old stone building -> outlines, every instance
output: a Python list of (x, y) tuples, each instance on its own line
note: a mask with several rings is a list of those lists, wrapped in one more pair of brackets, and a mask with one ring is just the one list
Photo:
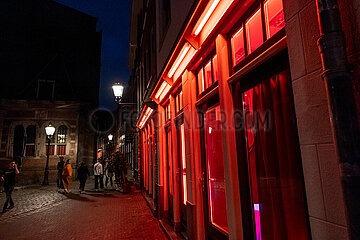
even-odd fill
[(0, 1), (0, 17), (1, 21), (0, 30), (0, 63), (1, 67), (0, 76), (0, 137), (1, 141), (0, 150), (0, 163), (2, 167), (11, 159), (15, 159), (21, 166), (20, 183), (37, 183), (41, 182), (46, 161), (46, 142), (45, 127), (51, 123), (56, 129), (49, 148), (50, 162), (50, 180), (54, 180), (56, 172), (56, 165), (61, 155), (66, 159), (70, 159), (74, 169), (81, 160), (90, 164), (96, 155), (96, 136), (95, 125), (91, 119), (92, 114), (98, 106), (98, 94), (100, 74), (101, 33), (96, 30), (97, 19), (91, 16), (50, 0), (38, 0), (32, 1), (20, 0), (10, 1)]

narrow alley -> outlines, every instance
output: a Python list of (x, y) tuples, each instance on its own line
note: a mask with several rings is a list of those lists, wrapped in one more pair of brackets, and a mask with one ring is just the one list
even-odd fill
[[(91, 190), (91, 183), (88, 184), (88, 190), (83, 194), (77, 193), (78, 182), (74, 182), (73, 189), (68, 195), (57, 193), (55, 184), (46, 187), (34, 186), (18, 189), (14, 191), (13, 198), (15, 203), (15, 207), (5, 213), (0, 213), (0, 239), (4, 240), (9, 239), (35, 239), (39, 240), (44, 239), (153, 239), (166, 239), (166, 238), (160, 227), (158, 222), (152, 215), (139, 191), (134, 191), (129, 194), (124, 194), (114, 191), (96, 192)], [(4, 202), (4, 194), (1, 193), (0, 202)]]

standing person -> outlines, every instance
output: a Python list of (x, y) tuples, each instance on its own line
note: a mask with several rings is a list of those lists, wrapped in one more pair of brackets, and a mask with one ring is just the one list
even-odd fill
[(58, 174), (57, 175), (57, 184), (58, 192), (61, 192), (61, 189), (64, 189), (62, 177), (62, 172), (65, 164), (64, 159), (64, 157), (60, 156), (60, 160), (57, 165)]
[(97, 159), (97, 161), (94, 166), (95, 185), (95, 188), (97, 191), (99, 183), (100, 181), (100, 188), (102, 189), (104, 188), (103, 183), (103, 167), (101, 163), (100, 164), (100, 159)]
[(111, 160), (107, 160), (109, 161), (106, 161), (105, 170), (106, 179), (105, 183), (105, 187), (107, 188), (109, 180), (110, 180), (110, 185), (112, 189), (113, 185), (113, 173), (114, 173), (112, 161)]
[(79, 167), (77, 171), (77, 176), (80, 182), (79, 191), (81, 194), (84, 190), (87, 178), (87, 176), (90, 176), (89, 170), (88, 170), (87, 166), (85, 166), (84, 162), (81, 162)]
[(70, 161), (70, 159), (67, 159), (65, 165), (63, 169), (62, 176), (64, 188), (65, 193), (69, 193), (70, 192), (69, 188), (71, 187), (72, 173), (72, 169)]
[[(19, 175), (19, 171), (16, 164), (15, 165), (15, 161), (11, 161), (9, 164), (9, 167), (3, 171), (3, 173), (1, 177), (1, 181), (4, 181), (4, 185), (3, 183), (5, 193), (6, 195), (6, 200), (2, 211), (3, 213), (6, 212), (6, 209), (11, 209), (14, 207), (14, 203), (11, 196), (14, 189), (15, 183), (15, 178), (18, 173)], [(8, 205), (8, 204), (10, 204), (9, 208)]]

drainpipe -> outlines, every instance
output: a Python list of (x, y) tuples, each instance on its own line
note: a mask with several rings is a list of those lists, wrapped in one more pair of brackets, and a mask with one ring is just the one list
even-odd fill
[(325, 82), (329, 103), (329, 108), (335, 145), (341, 168), (341, 176), (347, 210), (348, 221), (350, 237), (352, 240), (356, 240), (360, 239), (360, 175), (359, 171), (360, 155), (359, 127), (357, 121), (356, 114), (355, 101), (353, 96), (351, 78), (346, 53), (346, 45), (344, 33), (342, 30), (341, 20), (337, 0), (317, 0), (317, 7), (320, 30), (320, 37), (318, 41), (318, 45), (322, 63), (322, 77)]

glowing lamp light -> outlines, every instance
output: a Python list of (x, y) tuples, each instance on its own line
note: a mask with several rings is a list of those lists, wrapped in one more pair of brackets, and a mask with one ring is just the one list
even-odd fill
[(109, 141), (112, 141), (113, 140), (113, 136), (114, 135), (110, 134), (108, 136)]
[(195, 30), (194, 33), (195, 37), (196, 36), (200, 33), (206, 23), (217, 6), (220, 1), (221, 0), (214, 0), (211, 4), (205, 15), (202, 18), (199, 24)]
[(153, 111), (152, 109), (148, 107), (145, 112), (141, 119), (140, 123), (139, 124), (139, 128), (143, 128), (144, 125), (147, 121), (149, 117), (152, 113)]
[(174, 74), (177, 69), (184, 58), (190, 49), (190, 44), (186, 42), (183, 47), (177, 59), (175, 60), (174, 64), (171, 68), (168, 74), (168, 77), (171, 78)]
[(163, 81), (155, 96), (155, 98), (161, 100), (167, 93), (170, 90), (171, 86), (165, 81)]
[(120, 83), (115, 83), (112, 87), (115, 98), (117, 98), (117, 99), (122, 97), (124, 88), (121, 84), (120, 86)]
[(45, 126), (46, 135), (49, 137), (53, 136), (55, 132), (55, 127), (51, 125), (51, 122), (46, 128)]

